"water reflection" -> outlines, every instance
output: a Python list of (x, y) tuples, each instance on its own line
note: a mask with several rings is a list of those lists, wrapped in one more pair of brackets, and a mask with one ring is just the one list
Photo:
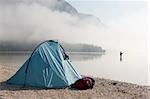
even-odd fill
[(17, 52), (13, 53), (9, 52), (11, 53), (0, 53), (0, 63), (1, 65), (14, 66), (18, 66), (19, 64), (19, 66), (23, 64), (27, 59), (28, 57), (29, 59), (30, 53), (26, 52), (20, 53), (22, 52)]
[(70, 60), (75, 61), (87, 61), (97, 59), (103, 57), (101, 56), (106, 54), (104, 53), (85, 53), (81, 52), (83, 53), (68, 53), (69, 57), (70, 55)]
[[(21, 65), (30, 57), (31, 53), (32, 52), (8, 52), (6, 53), (0, 53), (0, 63), (1, 65), (16, 66)], [(68, 54), (71, 61), (87, 61), (96, 59), (101, 58), (101, 56), (105, 54), (106, 53), (87, 53), (83, 52), (77, 53), (79, 52), (75, 52), (71, 53), (66, 53)]]
[[(117, 54), (120, 52), (108, 52), (108, 50), (105, 56), (105, 53), (68, 53), (68, 54), (70, 57), (70, 59), (74, 65), (81, 74), (97, 77), (105, 78), (108, 79), (119, 80), (121, 81), (135, 83), (135, 84), (148, 85), (148, 80), (147, 59), (144, 53), (130, 52), (127, 53), (123, 55), (123, 60), (121, 63), (119, 59), (121, 57)], [(0, 63), (1, 65), (16, 66), (20, 67), (26, 60), (30, 57), (31, 53), (0, 53)]]

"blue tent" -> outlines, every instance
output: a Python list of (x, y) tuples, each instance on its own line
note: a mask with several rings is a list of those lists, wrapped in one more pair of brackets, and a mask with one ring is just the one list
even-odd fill
[(69, 60), (62, 47), (58, 42), (51, 40), (47, 41), (46, 41), (39, 45), (33, 52), (30, 57), (16, 73), (14, 76), (13, 76), (8, 80), (7, 81), (8, 84), (12, 84), (26, 86), (31, 86), (45, 88), (64, 88), (72, 84), (77, 80), (81, 78), (81, 77), (74, 67), (72, 63)]

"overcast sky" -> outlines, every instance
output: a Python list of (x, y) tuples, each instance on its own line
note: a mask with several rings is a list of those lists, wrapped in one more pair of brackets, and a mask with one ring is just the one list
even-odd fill
[(117, 1), (109, 0), (111, 1), (103, 0), (104, 1), (100, 0), (65, 0), (67, 1), (72, 5), (80, 12), (85, 13), (89, 13), (98, 17), (105, 23), (109, 23), (109, 21), (115, 20), (119, 18), (126, 17), (124, 16), (129, 16), (129, 14), (135, 13), (139, 11), (140, 10), (144, 11), (146, 14), (147, 4), (145, 0), (145, 2), (143, 1), (131, 1), (133, 0), (127, 1)]
[(97, 16), (108, 28), (100, 33), (99, 34), (99, 43), (107, 48), (108, 47), (122, 49), (146, 49), (147, 47), (147, 37), (148, 33), (147, 26), (147, 9), (148, 5), (147, 1), (141, 0), (114, 0), (104, 0), (106, 1), (100, 0), (66, 0), (75, 7), (79, 12), (84, 13), (88, 13)]

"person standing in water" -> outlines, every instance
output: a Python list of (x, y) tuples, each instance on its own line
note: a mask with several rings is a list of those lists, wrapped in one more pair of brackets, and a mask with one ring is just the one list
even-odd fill
[(122, 61), (122, 54), (125, 52), (120, 51), (120, 61)]

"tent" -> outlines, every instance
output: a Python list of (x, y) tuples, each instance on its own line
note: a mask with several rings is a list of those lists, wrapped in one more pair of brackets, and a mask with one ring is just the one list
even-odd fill
[(49, 40), (48, 40), (39, 45), (33, 52), (30, 57), (21, 67), (16, 73), (16, 74), (9, 79), (7, 81), (8, 84), (12, 84), (26, 86), (31, 86), (45, 88), (65, 88), (70, 85), (74, 83), (76, 81), (81, 78), (81, 77), (74, 67), (73, 65), (68, 58), (62, 47), (57, 41)]

